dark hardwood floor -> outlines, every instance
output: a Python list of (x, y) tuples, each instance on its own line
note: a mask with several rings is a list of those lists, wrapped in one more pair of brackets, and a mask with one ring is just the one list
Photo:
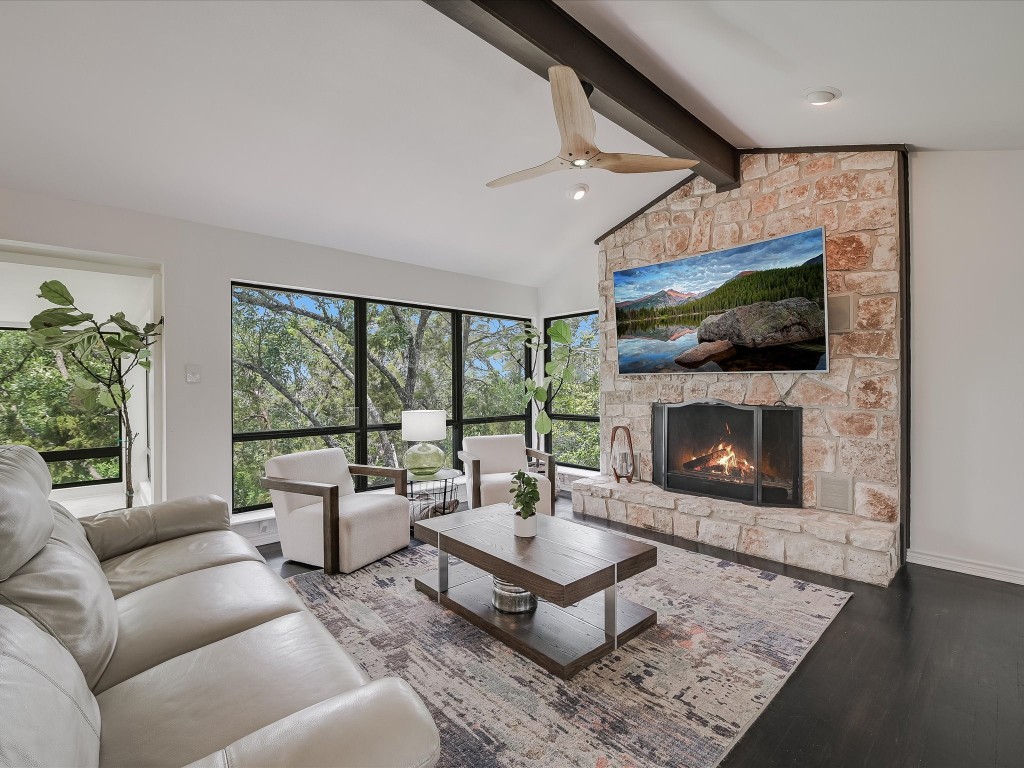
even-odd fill
[[(1021, 768), (1024, 764), (1024, 587), (912, 564), (904, 567), (887, 589), (829, 576), (652, 532), (574, 516), (566, 499), (560, 499), (555, 514), (594, 526), (621, 530), (653, 540), (788, 576), (849, 591), (854, 595), (785, 685), (723, 762), (721, 768)], [(271, 565), (285, 577), (311, 569), (283, 560), (278, 544), (258, 548)]]

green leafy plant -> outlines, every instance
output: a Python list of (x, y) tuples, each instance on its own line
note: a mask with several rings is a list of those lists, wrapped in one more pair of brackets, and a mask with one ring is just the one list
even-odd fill
[[(534, 429), (538, 434), (545, 435), (551, 432), (552, 426), (551, 420), (545, 409), (545, 403), (558, 395), (559, 391), (573, 380), (574, 370), (570, 364), (574, 354), (572, 329), (565, 320), (556, 320), (547, 328), (547, 337), (550, 342), (550, 360), (544, 364), (543, 376), (527, 376), (523, 382), (523, 407), (537, 406), (537, 414), (534, 424)], [(523, 333), (517, 340), (529, 347), (534, 360), (542, 359), (544, 350), (548, 349), (549, 344), (545, 342), (543, 333), (528, 322)]]
[(77, 307), (70, 291), (59, 281), (53, 280), (42, 283), (38, 296), (57, 306), (39, 312), (30, 321), (29, 337), (35, 346), (48, 350), (60, 349), (78, 368), (70, 398), (71, 405), (87, 413), (104, 407), (116, 411), (123, 433), (126, 492), (126, 507), (131, 507), (133, 502), (132, 455), (136, 434), (132, 430), (128, 405), (132, 389), (126, 382), (128, 376), (137, 366), (147, 370), (150, 366), (150, 350), (160, 336), (164, 319), (139, 327), (127, 320), (123, 312), (114, 313), (106, 321), (98, 322), (92, 313), (84, 312)]
[(512, 494), (512, 506), (521, 518), (528, 519), (536, 514), (536, 506), (540, 499), (540, 494), (537, 479), (519, 469), (513, 477)]

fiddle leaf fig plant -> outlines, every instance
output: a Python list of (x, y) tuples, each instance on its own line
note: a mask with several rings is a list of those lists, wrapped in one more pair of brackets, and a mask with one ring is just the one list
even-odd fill
[[(545, 363), (542, 377), (527, 377), (523, 382), (524, 392), (524, 408), (536, 403), (537, 413), (534, 425), (535, 430), (538, 434), (545, 435), (551, 432), (552, 426), (551, 420), (545, 409), (545, 403), (550, 399), (554, 399), (562, 388), (573, 380), (574, 370), (570, 364), (574, 355), (572, 331), (568, 323), (563, 320), (556, 320), (547, 328), (547, 338), (550, 342), (550, 360)], [(537, 360), (549, 346), (544, 340), (544, 336), (533, 324), (527, 324), (522, 339)]]
[(525, 520), (536, 515), (536, 506), (540, 499), (540, 494), (537, 479), (519, 469), (513, 477), (512, 494), (512, 506), (520, 517)]
[(101, 323), (91, 314), (77, 308), (73, 294), (59, 281), (53, 280), (42, 283), (38, 296), (57, 306), (41, 311), (30, 320), (29, 338), (36, 347), (47, 350), (61, 349), (65, 358), (73, 361), (78, 369), (69, 399), (72, 405), (84, 411), (106, 408), (117, 412), (123, 436), (126, 491), (126, 507), (132, 507), (133, 497), (132, 454), (136, 433), (132, 431), (128, 404), (132, 390), (126, 379), (136, 367), (149, 370), (152, 346), (157, 342), (163, 328), (163, 319), (140, 327), (127, 320), (124, 312), (117, 312)]

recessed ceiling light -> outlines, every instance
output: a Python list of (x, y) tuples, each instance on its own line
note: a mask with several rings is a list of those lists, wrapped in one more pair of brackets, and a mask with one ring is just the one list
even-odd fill
[(579, 201), (589, 192), (589, 186), (585, 184), (579, 184), (569, 187), (566, 191), (566, 196), (570, 199)]
[(804, 92), (804, 99), (814, 106), (820, 106), (828, 104), (842, 96), (841, 91), (837, 88), (827, 86), (823, 87), (810, 89)]

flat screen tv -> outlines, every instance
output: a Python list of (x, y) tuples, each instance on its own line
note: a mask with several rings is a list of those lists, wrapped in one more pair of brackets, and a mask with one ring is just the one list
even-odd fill
[(816, 229), (652, 265), (621, 270), (613, 273), (619, 373), (624, 374), (734, 372), (738, 373), (828, 371), (826, 286), (824, 262), (824, 228)]

